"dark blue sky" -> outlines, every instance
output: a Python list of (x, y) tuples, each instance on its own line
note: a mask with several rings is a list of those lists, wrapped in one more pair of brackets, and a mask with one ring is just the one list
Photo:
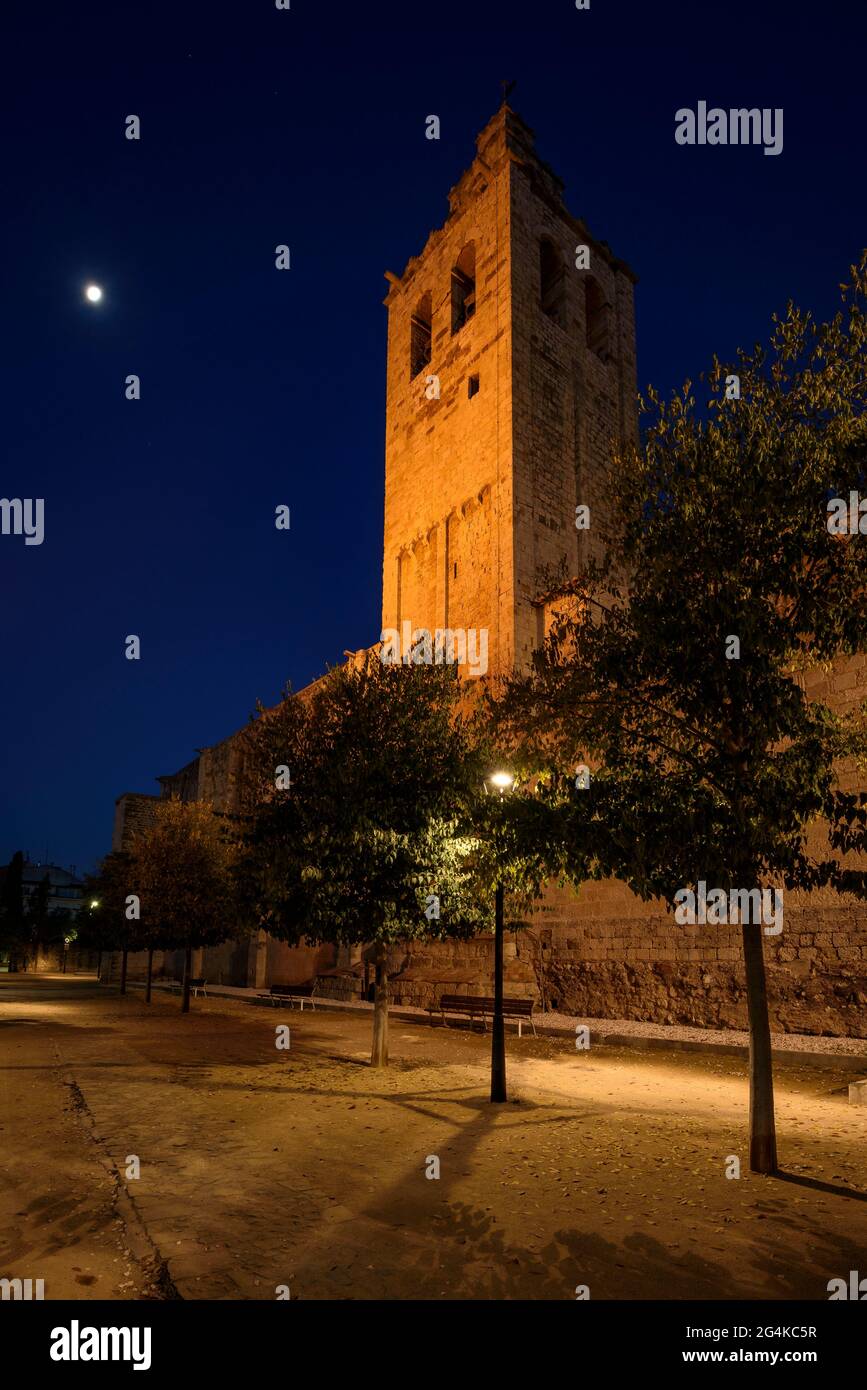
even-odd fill
[[(499, 104), (501, 78), (518, 79), (511, 103), (536, 131), (538, 152), (565, 178), (568, 206), (637, 271), (639, 381), (668, 389), (766, 333), (770, 315), (791, 297), (823, 316), (835, 310), (838, 283), (867, 240), (863, 58), (867, 25), (861, 3), (593, 3), (580, 14), (570, 0), (361, 3), (297, 0), (283, 13), (269, 0), (100, 6), (83, 4), (7, 5), (4, 76), (3, 438), (2, 496), (45, 498), (45, 543), (0, 535), (2, 792), (0, 862), (18, 849), (85, 867), (109, 848), (115, 796), (126, 790), (157, 791), (153, 776), (173, 770), (244, 723), (257, 697), (273, 703), (287, 678), (297, 687), (379, 634), (383, 475), (386, 268), (399, 273), (447, 213), (446, 192), (473, 157), (475, 136)], [(759, 148), (682, 148), (674, 142), (674, 111), (703, 99), (716, 106), (784, 107), (784, 153), (767, 158)], [(89, 279), (104, 286), (106, 300), (94, 311), (81, 297)], [(277, 532), (272, 519), (279, 502), (291, 506), (291, 531)], [(274, 270), (274, 246), (291, 245), (292, 271)], [(142, 377), (142, 401), (123, 399), (127, 374)], [(124, 637), (141, 635), (142, 660), (125, 660)], [(425, 140), (425, 116), (441, 116), (441, 142)], [(142, 141), (124, 139), (124, 119), (141, 116)]]

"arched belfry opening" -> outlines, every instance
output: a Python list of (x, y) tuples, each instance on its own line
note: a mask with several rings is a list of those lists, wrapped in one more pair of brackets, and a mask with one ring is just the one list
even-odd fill
[(452, 333), (457, 333), (475, 313), (476, 297), (476, 269), (475, 246), (473, 242), (469, 242), (463, 248), (452, 271), (451, 279)]

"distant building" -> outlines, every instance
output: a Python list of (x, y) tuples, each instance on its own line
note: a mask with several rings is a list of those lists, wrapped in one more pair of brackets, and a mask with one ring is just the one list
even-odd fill
[[(22, 902), (26, 927), (25, 936), (18, 948), (0, 950), (0, 971), (16, 970), (34, 972), (93, 973), (97, 967), (98, 951), (76, 946), (74, 922), (83, 904), (85, 884), (77, 875), (74, 867), (69, 869), (50, 863), (25, 859), (22, 866)], [(49, 890), (44, 905), (44, 919), (37, 923), (39, 887), (47, 878)], [(0, 867), (0, 883), (7, 872), (7, 867)]]
[(76, 876), (75, 869), (66, 869), (53, 864), (24, 860), (22, 875), (22, 888), (23, 904), (25, 911), (31, 910), (31, 901), (47, 874), (49, 883), (49, 893), (47, 903), (47, 912), (64, 911), (76, 916), (81, 907), (84, 888), (83, 881)]

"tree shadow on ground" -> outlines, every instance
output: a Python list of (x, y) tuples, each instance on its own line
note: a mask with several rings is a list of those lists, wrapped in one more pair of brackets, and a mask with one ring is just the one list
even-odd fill
[(77, 1025), (62, 1023), (47, 1017), (41, 1018), (28, 1018), (0, 1019), (0, 1028), (13, 1028), (19, 1026), (38, 1026), (53, 1033), (74, 1034), (86, 1035), (87, 1037), (111, 1035), (116, 1031), (108, 1027), (88, 1027), (84, 1028)]
[[(496, 1215), (450, 1193), (472, 1167), (478, 1148), (490, 1135), (506, 1110), (474, 1095), (458, 1103), (473, 1114), (446, 1142), (437, 1142), (442, 1164), (440, 1180), (427, 1184), (419, 1170), (410, 1171), (384, 1189), (353, 1218), (360, 1224), (376, 1223), (378, 1270), (397, 1288), (410, 1289), (413, 1299), (446, 1295), (463, 1298), (557, 1300), (574, 1299), (577, 1284), (606, 1288), (606, 1297), (656, 1297), (662, 1276), (670, 1288), (672, 1280), (672, 1251), (654, 1238), (644, 1236), (629, 1249), (594, 1232), (558, 1229), (542, 1248), (533, 1248), (532, 1215), (523, 1216), (530, 1234), (517, 1240), (497, 1220)], [(717, 1296), (729, 1280), (724, 1265), (692, 1253), (684, 1257), (673, 1296)], [(631, 1286), (628, 1294), (615, 1286), (621, 1269)], [(533, 1128), (555, 1122), (554, 1117), (536, 1116), (530, 1123)], [(577, 1219), (594, 1221), (585, 1204)], [(407, 1240), (407, 1226), (416, 1239)], [(393, 1272), (385, 1272), (393, 1260)], [(335, 1243), (343, 1237), (336, 1231)]]
[[(820, 1213), (802, 1213), (780, 1201), (770, 1202), (764, 1214), (751, 1207), (729, 1229), (715, 1231), (711, 1212), (702, 1213), (698, 1233), (675, 1215), (668, 1240), (641, 1229), (645, 1214), (640, 1193), (632, 1210), (622, 1204), (598, 1213), (592, 1195), (576, 1200), (575, 1227), (561, 1227), (545, 1239), (541, 1218), (536, 1239), (533, 1228), (531, 1175), (520, 1175), (530, 1191), (519, 1199), (510, 1191), (495, 1201), (497, 1177), (507, 1181), (516, 1171), (509, 1155), (516, 1152), (509, 1136), (492, 1184), (490, 1211), (459, 1194), (458, 1184), (472, 1172), (490, 1169), (490, 1158), (479, 1168), (477, 1151), (506, 1119), (518, 1118), (511, 1106), (493, 1106), (479, 1091), (462, 1097), (449, 1096), (439, 1114), (415, 1094), (376, 1094), (376, 1101), (392, 1101), (454, 1131), (448, 1137), (429, 1140), (441, 1161), (440, 1179), (426, 1183), (420, 1165), (388, 1184), (354, 1213), (341, 1230), (319, 1230), (296, 1269), (302, 1287), (306, 1277), (328, 1286), (327, 1270), (355, 1257), (356, 1277), (363, 1285), (366, 1273), (353, 1252), (370, 1240), (377, 1250), (376, 1275), (397, 1291), (391, 1297), (572, 1300), (578, 1285), (588, 1285), (591, 1297), (653, 1299), (663, 1294), (667, 1299), (824, 1298), (828, 1275), (853, 1267), (859, 1248), (848, 1236), (825, 1230)], [(526, 1113), (563, 1107), (524, 1101), (514, 1138), (522, 1149), (536, 1127), (561, 1124), (564, 1116)], [(598, 1232), (600, 1219), (619, 1221), (630, 1216), (638, 1227), (612, 1238)], [(509, 1230), (510, 1204), (518, 1199), (522, 1208), (519, 1234)], [(808, 1179), (802, 1184), (836, 1196), (859, 1195)], [(580, 1124), (598, 1112), (576, 1113), (569, 1119)], [(714, 1256), (707, 1249), (717, 1234), (722, 1249)]]
[(769, 1179), (804, 1187), (831, 1195), (862, 1202), (867, 1202), (867, 1192), (841, 1186), (821, 1180), (787, 1172), (783, 1170), (778, 1170), (771, 1175)]

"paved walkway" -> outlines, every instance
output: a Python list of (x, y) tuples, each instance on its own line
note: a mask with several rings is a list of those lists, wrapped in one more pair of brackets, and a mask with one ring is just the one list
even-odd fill
[[(574, 1299), (576, 1285), (588, 1284), (592, 1298), (827, 1298), (827, 1282), (861, 1268), (867, 1241), (867, 1110), (846, 1104), (854, 1059), (840, 1056), (824, 1070), (788, 1058), (777, 1065), (776, 1091), (781, 1173), (770, 1180), (750, 1174), (746, 1163), (747, 1081), (743, 1058), (680, 1052), (630, 1053), (613, 1046), (577, 1053), (569, 1036), (506, 1038), (509, 1104), (489, 1102), (490, 1038), (462, 1027), (430, 1028), (394, 1019), (388, 1069), (370, 1069), (370, 1010), (250, 1008), (243, 998), (199, 998), (188, 1016), (161, 990), (148, 1007), (137, 989), (125, 997), (87, 981), (0, 978), (0, 1271), (0, 1277), (46, 1277), (46, 1297), (138, 1298), (164, 1270), (163, 1289), (189, 1299), (274, 1299), (281, 1284), (297, 1299)], [(289, 1024), (291, 1049), (275, 1047), (276, 1026)], [(740, 1180), (731, 1180), (731, 1156), (740, 1156)], [(140, 1177), (129, 1176), (130, 1155), (140, 1161)]]

